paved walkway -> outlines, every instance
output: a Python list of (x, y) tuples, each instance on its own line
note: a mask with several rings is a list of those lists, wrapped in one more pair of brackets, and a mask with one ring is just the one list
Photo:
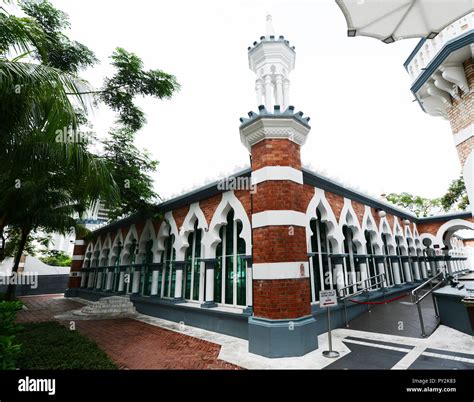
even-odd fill
[(63, 297), (63, 294), (52, 294), (48, 295), (28, 296), (18, 297), (26, 306), (27, 309), (17, 313), (17, 322), (21, 323), (28, 322), (40, 322), (53, 320), (55, 315), (68, 311), (81, 308), (83, 305), (79, 303)]
[[(350, 329), (371, 332), (408, 337), (423, 338), (417, 307), (411, 303), (410, 295), (388, 304), (379, 304), (372, 307), (370, 313), (363, 314), (350, 321), (349, 326)], [(429, 336), (435, 330), (437, 323), (432, 297), (428, 296), (420, 304), (424, 321), (425, 331)]]
[[(181, 334), (132, 319), (122, 319), (75, 321), (76, 329), (98, 344), (120, 368), (129, 369), (240, 369), (236, 365), (223, 361), (218, 358), (221, 346), (211, 342)], [(83, 304), (66, 299), (61, 295), (45, 295), (41, 296), (20, 297), (28, 309), (18, 312), (17, 321), (21, 323), (48, 321), (53, 320), (55, 315), (82, 308)]]
[[(83, 321), (75, 320), (77, 329), (99, 344), (120, 367), (138, 369), (235, 369), (239, 368), (254, 369), (431, 369), (474, 369), (474, 337), (441, 325), (428, 338), (418, 338), (412, 328), (408, 331), (392, 330), (387, 333), (375, 332), (373, 326), (366, 330), (358, 330), (351, 328), (339, 328), (333, 331), (333, 348), (341, 353), (339, 359), (327, 359), (321, 353), (328, 348), (327, 334), (318, 335), (319, 348), (303, 357), (271, 359), (248, 353), (248, 341), (140, 314), (136, 314), (133, 318)], [(56, 297), (49, 301), (47, 297), (34, 297), (22, 299), (35, 310), (41, 307), (50, 312), (20, 312), (19, 320), (37, 320), (44, 316), (48, 320), (55, 314), (65, 313), (69, 308), (78, 309), (88, 302), (75, 299), (82, 304)], [(414, 312), (411, 305), (399, 304)]]

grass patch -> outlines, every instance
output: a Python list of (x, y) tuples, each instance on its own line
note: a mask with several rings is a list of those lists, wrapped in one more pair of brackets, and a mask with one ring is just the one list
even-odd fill
[(96, 369), (100, 370), (109, 369), (117, 369), (117, 367), (101, 349), (94, 343), (77, 331), (72, 331), (56, 322), (52, 322), (32, 323), (22, 324), (22, 328), (17, 334), (16, 338), (17, 342), (21, 344), (21, 351), (17, 360), (17, 367), (21, 369)]

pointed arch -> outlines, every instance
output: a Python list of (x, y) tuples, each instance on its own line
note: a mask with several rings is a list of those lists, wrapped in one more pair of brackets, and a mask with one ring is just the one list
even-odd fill
[(146, 253), (146, 245), (148, 241), (152, 240), (153, 242), (152, 248), (153, 256), (153, 263), (156, 259), (157, 245), (157, 238), (155, 233), (155, 229), (151, 219), (148, 219), (146, 222), (144, 227), (141, 233), (140, 238), (138, 241), (138, 254), (140, 260), (140, 256)]
[[(123, 249), (121, 255), (121, 259), (123, 262), (127, 262), (130, 258), (130, 246), (135, 242), (133, 241), (138, 242), (139, 237), (137, 231), (135, 224), (132, 224), (129, 229), (125, 238), (123, 245)], [(139, 250), (135, 250), (136, 253)]]
[(179, 261), (184, 260), (186, 250), (189, 246), (188, 239), (189, 233), (193, 231), (197, 221), (197, 228), (203, 230), (203, 239), (205, 238), (208, 230), (208, 225), (204, 214), (200, 207), (198, 202), (191, 204), (188, 212), (186, 216), (179, 232), (179, 235), (176, 239), (175, 244), (176, 256), (176, 260)]
[[(99, 259), (100, 265), (108, 265), (110, 251), (111, 249), (111, 238), (110, 233), (107, 233), (103, 244), (102, 247)], [(103, 263), (101, 261), (105, 260)]]
[(123, 235), (121, 230), (119, 229), (118, 229), (113, 241), (110, 253), (109, 254), (109, 265), (111, 266), (115, 264), (115, 262), (119, 256), (119, 251), (123, 245), (124, 243)]
[(343, 236), (338, 224), (337, 220), (331, 207), (325, 196), (325, 191), (315, 187), (315, 193), (308, 206), (306, 212), (306, 230), (307, 250), (311, 251), (311, 239), (312, 233), (311, 226), (311, 220), (317, 219), (317, 212), (319, 209), (321, 216), (321, 221), (327, 224), (328, 230), (328, 236), (334, 249), (334, 253), (339, 253), (343, 242)]
[(171, 211), (167, 211), (169, 212), (165, 213), (163, 222), (161, 224), (157, 234), (157, 252), (159, 253), (165, 250), (165, 244), (166, 240), (170, 235), (174, 235), (175, 239), (179, 239), (179, 233), (175, 219)]
[(89, 242), (86, 249), (85, 256), (83, 263), (83, 268), (87, 268), (90, 266), (92, 254), (94, 246), (93, 242)]
[(403, 229), (402, 229), (398, 219), (397, 217), (394, 217), (394, 222), (393, 231), (395, 242), (396, 242), (398, 238), (400, 242), (398, 244), (403, 255), (409, 254), (408, 253), (408, 246), (407, 241), (404, 235)]
[(251, 225), (247, 214), (239, 199), (235, 196), (234, 191), (229, 191), (222, 194), (222, 198), (212, 218), (207, 235), (203, 238), (204, 250), (204, 254), (205, 258), (215, 258), (217, 246), (221, 240), (219, 233), (220, 229), (227, 221), (227, 216), (231, 208), (234, 212), (234, 220), (242, 222), (242, 230), (239, 237), (245, 240), (246, 254), (250, 256), (252, 247), (251, 242)]
[(382, 239), (382, 235), (386, 235), (388, 249), (392, 252), (396, 249), (396, 245), (393, 234), (387, 219), (386, 217), (386, 213), (384, 211), (380, 211), (383, 213), (380, 216), (379, 229), (379, 233)]
[(339, 230), (343, 233), (343, 227), (346, 226), (352, 230), (353, 234), (353, 241), (357, 247), (358, 253), (362, 254), (366, 253), (365, 237), (360, 225), (358, 218), (353, 208), (351, 200), (347, 198), (344, 198), (344, 204), (341, 212), (339, 224)]
[(364, 215), (362, 221), (362, 229), (363, 233), (369, 232), (371, 237), (372, 245), (374, 248), (376, 253), (382, 253), (383, 244), (377, 225), (373, 216), (371, 208), (369, 206), (365, 206)]
[[(94, 247), (92, 252), (91, 261), (91, 265), (97, 265), (98, 267), (100, 253), (101, 253), (102, 246), (100, 237), (99, 236), (94, 245)], [(96, 262), (97, 260), (97, 264), (93, 264)]]

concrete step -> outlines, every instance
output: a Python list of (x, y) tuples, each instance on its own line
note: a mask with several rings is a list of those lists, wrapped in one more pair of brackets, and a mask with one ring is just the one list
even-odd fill
[(74, 315), (79, 316), (91, 316), (104, 317), (113, 316), (128, 315), (135, 314), (136, 310), (133, 304), (130, 300), (128, 296), (111, 296), (103, 298), (96, 302), (84, 307), (80, 310), (73, 312)]

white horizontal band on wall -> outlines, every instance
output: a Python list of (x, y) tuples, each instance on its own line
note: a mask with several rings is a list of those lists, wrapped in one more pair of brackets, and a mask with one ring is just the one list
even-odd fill
[(72, 258), (73, 261), (78, 260), (84, 260), (84, 257), (86, 256), (82, 255), (73, 255)]
[(85, 245), (85, 241), (81, 239), (77, 239), (79, 240), (75, 240), (75, 245)]
[[(271, 263), (254, 263), (252, 267), (254, 280), (291, 279), (305, 278), (309, 277), (309, 273), (308, 262), (293, 262)], [(303, 268), (300, 266), (303, 265)]]
[(252, 227), (255, 228), (270, 226), (297, 226), (306, 227), (306, 217), (305, 213), (296, 211), (288, 210), (272, 210), (270, 211), (265, 211), (253, 214), (252, 219)]
[(70, 277), (80, 277), (82, 276), (82, 272), (80, 271), (71, 271), (69, 274)]
[(474, 124), (472, 124), (467, 127), (461, 130), (453, 136), (454, 142), (456, 146), (467, 140), (474, 135)]
[(254, 185), (267, 181), (286, 180), (294, 182), (299, 184), (303, 184), (303, 172), (292, 167), (286, 166), (267, 166), (252, 172), (251, 177), (251, 184)]

